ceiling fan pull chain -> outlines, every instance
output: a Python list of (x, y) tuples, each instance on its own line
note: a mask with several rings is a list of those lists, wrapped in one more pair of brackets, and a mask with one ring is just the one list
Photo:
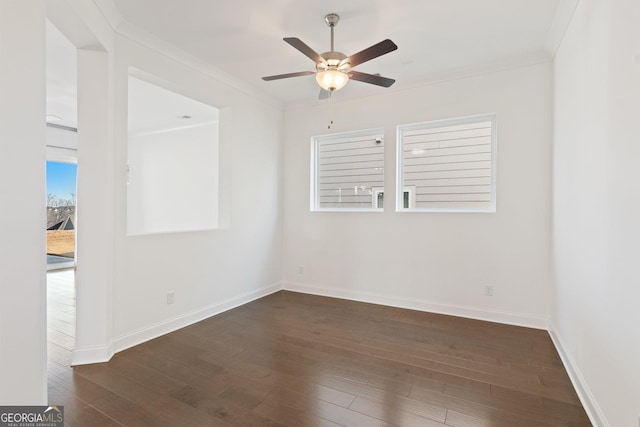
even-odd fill
[(333, 124), (333, 91), (330, 91), (329, 94), (329, 118), (328, 123), (329, 121), (328, 128), (330, 131)]

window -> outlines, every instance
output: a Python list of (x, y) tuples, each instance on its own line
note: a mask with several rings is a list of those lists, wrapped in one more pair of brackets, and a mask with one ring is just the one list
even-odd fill
[(374, 195), (374, 187), (384, 187), (384, 153), (383, 130), (369, 130), (320, 136), (312, 138), (311, 205), (311, 211), (382, 211), (382, 206), (377, 204)]
[(414, 188), (413, 204), (405, 203), (405, 191), (399, 191), (396, 206), (397, 211), (495, 212), (496, 206), (495, 196), (496, 192), (496, 121), (494, 114), (476, 116), (399, 126), (397, 135), (398, 180), (398, 189)]

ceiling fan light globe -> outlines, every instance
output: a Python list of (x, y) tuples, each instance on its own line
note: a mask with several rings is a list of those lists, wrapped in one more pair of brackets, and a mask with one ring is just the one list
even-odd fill
[(341, 71), (329, 69), (331, 70), (322, 71), (316, 72), (316, 79), (319, 85), (324, 89), (330, 91), (338, 90), (345, 86), (348, 82), (349, 78), (347, 74)]

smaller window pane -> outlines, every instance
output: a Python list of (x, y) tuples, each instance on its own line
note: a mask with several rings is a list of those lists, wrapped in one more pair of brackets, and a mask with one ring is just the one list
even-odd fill
[(462, 211), (495, 212), (495, 153), (496, 149), (495, 114), (477, 116), (400, 126), (398, 134), (398, 167), (401, 172), (398, 188), (413, 188), (413, 194), (407, 198), (406, 192), (397, 205), (401, 209), (412, 209), (426, 211)]
[(382, 132), (377, 130), (328, 135), (313, 138), (313, 163), (314, 167), (312, 179), (314, 183), (312, 198), (312, 210), (339, 210), (382, 209), (383, 203), (383, 196), (374, 194), (374, 187), (382, 187), (384, 180), (384, 145), (382, 141)]

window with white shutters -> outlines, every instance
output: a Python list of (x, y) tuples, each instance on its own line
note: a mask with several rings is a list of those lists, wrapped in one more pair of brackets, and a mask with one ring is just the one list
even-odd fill
[(379, 129), (319, 136), (312, 139), (311, 210), (324, 211), (338, 210), (343, 211), (353, 210), (382, 211), (374, 197), (374, 188), (384, 187), (384, 154), (383, 131)]
[[(441, 211), (496, 212), (496, 119), (494, 114), (476, 116), (399, 126), (397, 134), (398, 189), (415, 188), (414, 201), (408, 209), (404, 199), (397, 199), (396, 204), (397, 211)], [(404, 194), (402, 190), (396, 194)]]

